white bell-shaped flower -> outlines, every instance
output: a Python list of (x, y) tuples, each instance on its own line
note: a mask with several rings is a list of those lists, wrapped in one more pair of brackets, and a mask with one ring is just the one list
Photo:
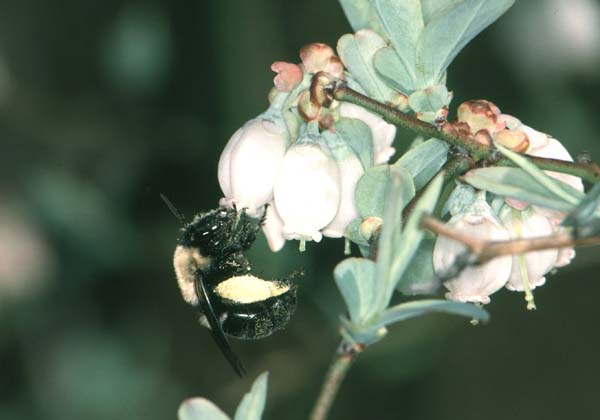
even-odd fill
[[(547, 136), (547, 143), (537, 147), (532, 147), (526, 151), (526, 154), (539, 157), (556, 159), (573, 162), (573, 159), (567, 150), (557, 139)], [(584, 187), (581, 179), (575, 176), (551, 171), (545, 171), (547, 175), (556, 179), (566, 184), (579, 191), (583, 191)]]
[(340, 202), (340, 177), (338, 165), (325, 146), (314, 137), (306, 135), (286, 151), (274, 188), (275, 208), (283, 221), (283, 236), (287, 239), (301, 239), (301, 249), (305, 240), (321, 241), (322, 236), (320, 230), (329, 224), (335, 216), (338, 210)]
[[(506, 288), (513, 291), (524, 291), (529, 310), (535, 308), (532, 290), (546, 282), (545, 275), (552, 270), (557, 261), (558, 253), (557, 248), (540, 251), (530, 252), (513, 256), (512, 271)], [(500, 214), (503, 225), (509, 232), (511, 239), (531, 238), (551, 235), (554, 227), (546, 217), (530, 208), (522, 212), (505, 205)]]
[(218, 180), (225, 197), (219, 203), (224, 206), (230, 206), (235, 205), (239, 208), (245, 208), (250, 216), (257, 217), (262, 211), (262, 207), (273, 199), (273, 186), (287, 147), (287, 132), (284, 125), (272, 119), (264, 117), (259, 117), (248, 122), (241, 128), (236, 131), (227, 144), (221, 155), (218, 166)]
[(374, 165), (388, 162), (390, 158), (395, 152), (395, 148), (391, 147), (396, 134), (396, 127), (388, 123), (377, 115), (370, 112), (359, 106), (345, 102), (339, 106), (339, 113), (341, 117), (359, 119), (369, 126), (372, 135), (374, 156)]
[(360, 160), (351, 148), (341, 139), (334, 133), (325, 132), (324, 136), (327, 146), (338, 164), (340, 177), (340, 202), (338, 210), (334, 218), (321, 232), (325, 237), (339, 238), (344, 236), (348, 224), (359, 216), (355, 201), (355, 191), (357, 183), (360, 178), (364, 173), (364, 169)]
[[(450, 291), (445, 295), (449, 299), (464, 302), (475, 302), (485, 304), (490, 302), (489, 296), (503, 287), (507, 282), (511, 273), (512, 257), (508, 256), (494, 259), (480, 266), (470, 266), (463, 270), (459, 276), (444, 283), (445, 287)], [(475, 201), (464, 213), (455, 215), (449, 220), (448, 225), (459, 230), (464, 234), (487, 240), (509, 240), (509, 233), (500, 223), (490, 206), (481, 198)], [(435, 271), (440, 274), (445, 273), (454, 263), (456, 258), (467, 250), (465, 245), (442, 236), (439, 236), (434, 247), (433, 262)]]

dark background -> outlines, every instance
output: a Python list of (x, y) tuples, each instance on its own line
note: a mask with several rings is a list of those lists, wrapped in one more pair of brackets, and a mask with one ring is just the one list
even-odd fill
[[(270, 371), (267, 419), (305, 419), (337, 343), (337, 315), (344, 310), (330, 273), (343, 256), (343, 241), (326, 240), (300, 255), (292, 242), (279, 254), (271, 254), (262, 236), (250, 253), (256, 272), (275, 277), (303, 267), (307, 275), (300, 280), (300, 305), (288, 329), (262, 341), (232, 343), (250, 372), (240, 381), (217, 351), (208, 331), (197, 325), (195, 312), (181, 301), (170, 262), (179, 224), (158, 197), (162, 191), (188, 216), (215, 206), (221, 196), (216, 176), (218, 155), (235, 129), (266, 108), (273, 60), (298, 61), (297, 49), (317, 40), (333, 45), (349, 28), (338, 5), (334, 0), (290, 2), (272, 0), (162, 1), (3, 0), (0, 4), (0, 419), (173, 419), (180, 401), (191, 396), (207, 396), (230, 414), (260, 371)], [(537, 312), (527, 312), (522, 295), (502, 290), (492, 298), (490, 325), (473, 327), (463, 319), (434, 315), (393, 327), (387, 338), (364, 353), (351, 371), (334, 407), (332, 419), (543, 419), (588, 418), (597, 412), (600, 336), (598, 332), (598, 250), (581, 250), (574, 264), (549, 277), (548, 284), (536, 291)], [(584, 149), (599, 157), (599, 3), (593, 0), (563, 1), (520, 1), (509, 13), (467, 47), (450, 68), (448, 84), (455, 93), (454, 106), (469, 98), (486, 98), (535, 128), (554, 134), (575, 154)], [(410, 133), (401, 132), (396, 141), (399, 150), (411, 140)]]

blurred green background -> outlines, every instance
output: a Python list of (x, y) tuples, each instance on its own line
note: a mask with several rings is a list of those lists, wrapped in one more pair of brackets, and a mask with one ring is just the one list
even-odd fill
[[(330, 275), (335, 264), (343, 258), (343, 241), (327, 240), (299, 255), (293, 242), (278, 254), (270, 253), (262, 236), (250, 253), (256, 272), (275, 277), (303, 267), (298, 310), (288, 329), (260, 342), (232, 342), (250, 372), (243, 380), (238, 379), (218, 351), (208, 331), (197, 325), (195, 312), (181, 301), (170, 262), (179, 225), (158, 197), (162, 191), (187, 215), (216, 206), (220, 195), (216, 174), (218, 155), (234, 129), (266, 108), (266, 94), (271, 85), (270, 63), (277, 60), (298, 61), (297, 49), (315, 40), (333, 45), (349, 28), (335, 0), (288, 2), (274, 0), (170, 1), (3, 0), (0, 5), (0, 419), (173, 419), (180, 401), (191, 396), (207, 396), (230, 414), (259, 372), (270, 371), (267, 419), (305, 419), (337, 343), (337, 315), (344, 310)], [(537, 312), (527, 312), (522, 295), (504, 291), (493, 296), (490, 325), (474, 327), (462, 319), (431, 315), (393, 328), (386, 339), (362, 355), (348, 376), (333, 410), (332, 419), (540, 419), (591, 418), (597, 411), (600, 367), (597, 298), (600, 293), (598, 250), (581, 250), (574, 264), (549, 277), (547, 285), (536, 291)], [(586, 149), (600, 160), (598, 109), (600, 105), (600, 2), (593, 0), (522, 1), (472, 43), (451, 66), (447, 85), (455, 92), (454, 106), (467, 99), (487, 98), (526, 123), (563, 141), (574, 154)], [(396, 143), (399, 150), (411, 141), (410, 133), (401, 132)]]

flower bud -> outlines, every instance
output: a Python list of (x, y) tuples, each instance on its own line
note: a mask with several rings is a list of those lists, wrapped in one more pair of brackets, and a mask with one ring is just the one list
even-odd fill
[(287, 134), (285, 129), (271, 120), (259, 117), (248, 122), (234, 133), (222, 153), (218, 165), (218, 177), (221, 188), (225, 196), (219, 203), (224, 206), (230, 206), (235, 204), (238, 208), (246, 208), (249, 215), (255, 217), (260, 214), (262, 206), (272, 200), (274, 180), (283, 159), (287, 143)]
[(358, 119), (368, 125), (371, 131), (373, 143), (374, 157), (374, 165), (386, 163), (395, 152), (395, 148), (391, 147), (396, 135), (396, 127), (386, 122), (380, 117), (370, 112), (359, 106), (348, 103), (342, 103), (339, 108), (340, 117), (353, 118)]
[(467, 123), (469, 125), (471, 133), (475, 133), (483, 129), (488, 130), (492, 134), (504, 128), (504, 124), (498, 121), (498, 117), (500, 114), (498, 107), (491, 102), (486, 100), (473, 100), (464, 102), (457, 109), (458, 121)]
[[(494, 259), (482, 265), (467, 267), (456, 277), (444, 283), (445, 287), (450, 291), (445, 295), (449, 299), (464, 302), (477, 302), (485, 304), (490, 302), (489, 296), (503, 287), (508, 280), (511, 273), (512, 257), (508, 256)], [(484, 240), (509, 240), (509, 233), (499, 222), (492, 210), (484, 199), (478, 199), (464, 213), (453, 216), (447, 224), (464, 234), (480, 238)], [(466, 246), (440, 235), (435, 243), (433, 254), (433, 264), (436, 272), (442, 274), (454, 264), (456, 258), (467, 250)]]
[(325, 147), (321, 144), (304, 138), (295, 143), (286, 153), (275, 183), (274, 190), (275, 206), (283, 222), (283, 236), (287, 239), (313, 240), (319, 242), (322, 237), (320, 230), (331, 222), (338, 211), (340, 200), (340, 178), (338, 166)]
[(301, 67), (295, 64), (281, 61), (277, 61), (271, 65), (271, 69), (278, 74), (274, 79), (274, 87), (280, 92), (289, 92), (299, 85), (303, 77), (303, 73)]
[(375, 216), (371, 216), (364, 219), (361, 223), (359, 227), (359, 232), (362, 238), (367, 242), (371, 241), (376, 232), (380, 230), (384, 221), (380, 218)]
[(496, 133), (494, 140), (501, 145), (509, 149), (518, 153), (524, 153), (529, 147), (530, 143), (527, 135), (525, 132), (518, 130), (503, 130)]
[(321, 43), (314, 43), (304, 46), (300, 51), (300, 57), (305, 70), (309, 73), (316, 73), (323, 71), (339, 78), (343, 75), (344, 67), (340, 59), (335, 54), (334, 50), (328, 45)]

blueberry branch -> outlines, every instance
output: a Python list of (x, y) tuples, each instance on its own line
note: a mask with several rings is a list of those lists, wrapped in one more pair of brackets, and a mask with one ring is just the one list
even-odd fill
[[(332, 99), (357, 105), (379, 115), (389, 123), (412, 131), (425, 137), (434, 137), (467, 151), (473, 160), (483, 165), (508, 166), (514, 166), (514, 163), (500, 155), (494, 147), (477, 142), (472, 136), (451, 130), (444, 131), (443, 126), (440, 128), (422, 121), (411, 115), (406, 114), (399, 110), (374, 100), (346, 86), (344, 82), (332, 81), (327, 86), (325, 90)], [(594, 184), (600, 180), (600, 166), (593, 162), (570, 162), (554, 159), (522, 155), (541, 169), (559, 172), (576, 176)]]
[(318, 398), (314, 406), (310, 416), (310, 420), (322, 420), (326, 419), (339, 389), (346, 375), (356, 356), (360, 353), (361, 349), (352, 347), (343, 341), (340, 345), (330, 366), (325, 380)]
[(483, 264), (497, 257), (509, 255), (515, 255), (529, 252), (568, 247), (600, 245), (600, 237), (595, 229), (590, 231), (594, 234), (587, 236), (578, 236), (568, 233), (551, 235), (540, 237), (508, 240), (504, 241), (489, 241), (480, 239), (462, 232), (449, 226), (442, 221), (430, 216), (424, 216), (421, 222), (421, 227), (430, 231), (438, 235), (444, 236), (461, 243), (468, 247), (473, 257), (469, 260), (474, 264)]

